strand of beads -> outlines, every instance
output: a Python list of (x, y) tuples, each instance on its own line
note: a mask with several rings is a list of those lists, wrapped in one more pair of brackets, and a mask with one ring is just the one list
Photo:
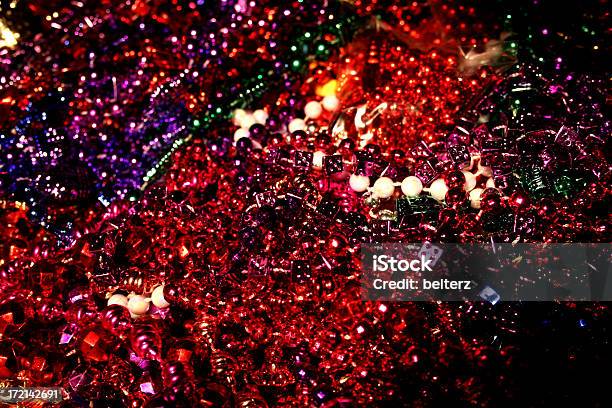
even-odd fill
[(290, 133), (300, 130), (305, 130), (307, 127), (308, 120), (315, 120), (320, 118), (324, 112), (332, 113), (339, 107), (339, 101), (335, 95), (335, 94), (324, 97), (320, 102), (316, 100), (311, 100), (305, 104), (304, 111), (305, 118), (296, 118), (292, 119), (288, 126), (288, 129)]
[[(450, 171), (443, 177), (439, 177), (429, 182), (414, 175), (407, 176), (400, 181), (394, 181), (384, 169), (371, 186), (371, 176), (367, 176), (358, 171), (347, 175), (349, 188), (357, 193), (363, 193), (368, 203), (374, 206), (381, 201), (387, 200), (393, 196), (398, 187), (407, 198), (414, 198), (426, 193), (439, 203), (450, 204), (469, 200), (471, 207), (477, 210), (480, 206), (481, 196), (485, 189), (495, 187), (491, 169), (481, 163), (480, 154), (474, 153), (461, 170)], [(359, 150), (352, 151), (349, 159), (339, 153), (343, 146), (351, 144), (349, 139), (341, 139), (329, 154), (319, 148), (311, 152), (296, 149), (293, 155), (284, 159), (284, 164), (290, 167), (296, 166), (317, 171), (323, 170), (328, 175), (345, 172), (346, 169), (359, 166), (355, 157), (361, 153), (368, 154), (368, 149), (378, 150), (371, 145), (364, 146)], [(291, 119), (287, 125), (288, 131), (283, 132), (285, 137), (289, 142), (301, 131), (307, 139), (328, 129), (325, 125), (325, 118), (321, 118), (324, 110), (319, 102), (311, 100), (304, 107), (306, 120), (298, 118)], [(264, 119), (269, 118), (265, 109), (258, 109), (253, 112), (238, 110), (234, 111), (234, 124), (240, 127), (235, 131), (234, 139), (236, 143), (242, 138), (250, 138), (255, 148), (259, 143), (250, 136), (255, 133), (254, 125), (263, 126)], [(311, 123), (319, 118), (323, 119), (307, 129), (306, 122)], [(452, 192), (447, 199), (447, 195), (452, 188)]]
[[(370, 177), (354, 173), (349, 177), (349, 185), (352, 190), (357, 193), (368, 193), (375, 198), (382, 199), (387, 199), (392, 197), (398, 187), (406, 197), (417, 197), (423, 192), (427, 193), (437, 201), (442, 203), (446, 200), (449, 190), (449, 186), (456, 187), (461, 187), (465, 192), (469, 194), (469, 198), (472, 208), (479, 208), (480, 204), (480, 197), (485, 188), (495, 188), (495, 183), (492, 177), (492, 172), (491, 168), (481, 165), (479, 156), (474, 156), (471, 162), (476, 164), (476, 172), (470, 171), (471, 165), (462, 170), (450, 172), (446, 177), (441, 177), (436, 179), (430, 183), (429, 187), (425, 187), (423, 181), (418, 177), (413, 175), (405, 177), (401, 182), (395, 181), (391, 178), (383, 175), (377, 179), (371, 187)], [(486, 179), (484, 182), (478, 183), (479, 175)]]
[(117, 291), (108, 297), (107, 302), (107, 306), (118, 305), (128, 309), (132, 318), (137, 318), (142, 316), (149, 312), (151, 304), (158, 309), (165, 309), (169, 307), (170, 303), (166, 298), (172, 298), (174, 292), (173, 288), (162, 285), (156, 285), (150, 293), (138, 294), (132, 292), (126, 295), (121, 291)]

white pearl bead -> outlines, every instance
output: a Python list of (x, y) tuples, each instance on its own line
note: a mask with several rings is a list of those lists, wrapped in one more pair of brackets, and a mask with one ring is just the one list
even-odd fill
[(356, 192), (362, 192), (366, 191), (370, 184), (370, 180), (369, 177), (360, 175), (352, 174), (351, 175), (349, 179), (349, 183), (352, 190)]
[(375, 197), (382, 198), (388, 198), (392, 196), (395, 190), (395, 187), (393, 182), (390, 178), (386, 177), (381, 177), (377, 179), (373, 186), (373, 193)]
[(309, 118), (316, 119), (322, 114), (322, 107), (320, 103), (316, 101), (309, 101), (305, 106), (304, 111), (305, 115)]
[(119, 305), (125, 307), (129, 306), (128, 305), (128, 301), (127, 297), (121, 294), (114, 294), (108, 299), (107, 304), (108, 306), (113, 305)]
[(234, 133), (234, 142), (236, 142), (241, 138), (250, 136), (250, 133), (248, 129), (242, 128), (238, 128)]
[(253, 111), (253, 117), (257, 123), (261, 124), (265, 124), (268, 118), (268, 114), (265, 110), (261, 109), (260, 109)]
[(332, 112), (336, 110), (339, 106), (339, 99), (334, 95), (329, 95), (324, 97), (321, 103), (324, 109), (330, 112)]
[(440, 178), (434, 181), (429, 188), (429, 192), (433, 198), (437, 200), (438, 201), (443, 201), (445, 198), (448, 188), (445, 183), (444, 179)]
[(402, 181), (401, 185), (401, 189), (404, 194), (409, 197), (414, 197), (418, 196), (421, 192), (423, 188), (422, 182), (418, 177), (412, 176), (408, 176)]
[(132, 315), (141, 315), (145, 314), (148, 310), (150, 305), (148, 299), (141, 295), (134, 295), (129, 299), (128, 304), (128, 309)]
[(323, 167), (323, 163), (325, 155), (326, 154), (321, 151), (315, 151), (313, 155), (313, 166), (316, 168), (320, 169)]
[(472, 208), (479, 209), (480, 207), (481, 202), (481, 198), (480, 197), (484, 189), (480, 188), (476, 188), (472, 190), (471, 190), (469, 194), (470, 203)]
[(248, 114), (247, 113), (245, 110), (241, 109), (235, 109), (233, 113), (233, 121), (234, 125), (239, 126), (244, 117)]
[(486, 187), (489, 188), (496, 188), (495, 184), (495, 180), (492, 178), (488, 178), (486, 182)]
[(164, 287), (165, 286), (161, 285), (156, 287), (153, 291), (151, 295), (151, 300), (154, 305), (159, 308), (167, 308), (170, 304), (165, 300), (164, 295)]
[(242, 117), (239, 121), (239, 125), (243, 128), (247, 129), (248, 130), (252, 125), (256, 123), (255, 119), (253, 115), (253, 114), (248, 113)]
[(479, 162), (478, 167), (478, 173), (486, 177), (491, 177), (492, 175), (492, 170), (491, 168), (487, 166), (482, 166)]
[(474, 174), (468, 171), (461, 171), (464, 175), (466, 182), (465, 180), (464, 190), (469, 192), (470, 191), (475, 188), (477, 182), (476, 177)]
[(299, 118), (295, 118), (289, 123), (288, 128), (289, 132), (292, 133), (298, 130), (304, 130), (306, 126), (304, 119)]

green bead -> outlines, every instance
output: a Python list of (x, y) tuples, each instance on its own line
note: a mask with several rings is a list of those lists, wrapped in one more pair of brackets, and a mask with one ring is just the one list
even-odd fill
[(319, 42), (316, 46), (315, 51), (315, 55), (320, 58), (325, 60), (329, 58), (331, 54), (331, 51), (328, 46), (325, 42)]
[(561, 170), (560, 174), (555, 177), (553, 184), (554, 191), (562, 196), (567, 197), (573, 192), (586, 185), (585, 180), (579, 175), (575, 173), (568, 169), (563, 169), (565, 170)]
[[(140, 195), (139, 191), (137, 191), (133, 190), (132, 192), (131, 190), (127, 197), (130, 202), (134, 202), (138, 199)], [(145, 177), (146, 180), (144, 181), (147, 181), (149, 177)]]
[(549, 189), (546, 181), (546, 177), (543, 169), (539, 167), (535, 166), (530, 166), (521, 170), (521, 183), (523, 187), (528, 191), (530, 195), (536, 198), (540, 198), (544, 196), (548, 193)]
[(554, 182), (554, 188), (557, 193), (566, 197), (570, 195), (569, 194), (573, 189), (573, 184), (571, 179), (567, 176), (559, 176)]
[(295, 59), (291, 62), (290, 66), (292, 70), (296, 71), (300, 71), (302, 67), (302, 63), (299, 59)]

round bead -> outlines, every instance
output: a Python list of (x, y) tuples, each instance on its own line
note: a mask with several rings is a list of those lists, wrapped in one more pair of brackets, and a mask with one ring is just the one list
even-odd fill
[(107, 304), (108, 306), (113, 305), (119, 305), (125, 307), (129, 306), (128, 305), (128, 300), (126, 296), (121, 294), (114, 294), (108, 299)]
[(251, 150), (253, 146), (252, 140), (251, 139), (247, 137), (243, 137), (236, 141), (235, 145), (238, 152), (247, 152)]
[(292, 133), (299, 130), (303, 130), (307, 127), (306, 126), (304, 119), (299, 118), (295, 118), (289, 123), (288, 128), (289, 132)]
[(495, 180), (492, 178), (488, 178), (486, 182), (486, 187), (489, 188), (496, 188), (495, 184)]
[(445, 183), (444, 179), (440, 178), (433, 181), (429, 189), (429, 193), (430, 193), (432, 197), (438, 201), (443, 201), (445, 198), (448, 188)]
[(381, 147), (377, 144), (372, 143), (368, 143), (365, 147), (364, 150), (371, 155), (375, 157), (380, 155), (381, 153)]
[(249, 130), (245, 128), (238, 128), (234, 133), (234, 142), (236, 142), (240, 139), (244, 137), (246, 137), (248, 138), (250, 134)]
[(392, 196), (395, 190), (395, 187), (393, 182), (390, 178), (386, 177), (381, 177), (377, 179), (373, 186), (373, 193), (375, 197), (380, 198), (388, 198)]
[(338, 98), (334, 95), (329, 95), (324, 97), (321, 103), (323, 107), (326, 111), (332, 112), (336, 110), (339, 106), (339, 102)]
[(463, 187), (456, 187), (448, 190), (445, 196), (445, 202), (446, 204), (456, 208), (458, 206), (464, 203), (467, 195)]
[(509, 201), (509, 204), (513, 207), (517, 209), (520, 208), (525, 208), (529, 206), (530, 204), (529, 197), (523, 192), (517, 191), (512, 194)]
[(164, 297), (164, 285), (161, 285), (156, 287), (153, 291), (151, 295), (151, 300), (154, 305), (159, 308), (166, 308), (171, 304), (169, 303), (168, 303)]
[(148, 299), (141, 295), (134, 295), (129, 299), (128, 304), (128, 309), (132, 315), (141, 315), (145, 314), (148, 310), (150, 305)]
[(370, 184), (370, 182), (369, 177), (360, 175), (352, 174), (351, 175), (349, 181), (350, 186), (353, 191), (358, 192), (362, 192), (366, 191)]
[(323, 163), (325, 155), (326, 154), (321, 151), (315, 151), (313, 155), (313, 165), (315, 168), (319, 168), (319, 169), (323, 167)]
[(476, 177), (474, 174), (468, 171), (462, 171), (465, 177), (465, 183), (464, 187), (465, 191), (470, 191), (475, 188), (477, 182)]
[(256, 121), (252, 113), (247, 113), (247, 114), (240, 118), (239, 121), (239, 125), (244, 128), (249, 129), (252, 125), (256, 123)]
[(475, 188), (470, 191), (469, 194), (470, 203), (472, 208), (478, 209), (480, 208), (481, 200), (481, 195), (484, 189), (480, 188)]
[(241, 109), (235, 109), (233, 113), (233, 121), (234, 125), (239, 126), (240, 126), (241, 122), (243, 119), (247, 114), (247, 113), (245, 110)]
[(409, 197), (415, 197), (419, 195), (423, 189), (422, 181), (417, 177), (413, 176), (409, 176), (404, 179), (401, 184), (401, 189), (404, 194)]
[(321, 115), (322, 111), (322, 107), (320, 103), (316, 101), (309, 101), (305, 106), (304, 111), (305, 115), (309, 118), (316, 119)]
[(261, 109), (260, 109), (253, 111), (253, 117), (257, 123), (262, 124), (262, 125), (267, 123), (266, 122), (268, 118), (268, 114), (265, 110)]
[(491, 168), (487, 166), (482, 166), (479, 162), (478, 167), (478, 173), (486, 177), (491, 177), (492, 175), (492, 170)]
[(264, 125), (259, 123), (255, 123), (255, 124), (251, 126), (248, 130), (251, 137), (256, 139), (261, 140), (268, 134), (268, 131)]
[(355, 148), (355, 142), (350, 139), (346, 138), (341, 140), (338, 146), (338, 149), (348, 154), (351, 154)]
[(498, 190), (490, 188), (486, 188), (481, 195), (480, 208), (484, 211), (488, 212), (492, 214), (497, 214), (503, 211), (503, 206), (501, 194)]
[(466, 178), (463, 172), (459, 171), (452, 171), (443, 176), (447, 186), (451, 190), (459, 187), (463, 189), (466, 183)]

